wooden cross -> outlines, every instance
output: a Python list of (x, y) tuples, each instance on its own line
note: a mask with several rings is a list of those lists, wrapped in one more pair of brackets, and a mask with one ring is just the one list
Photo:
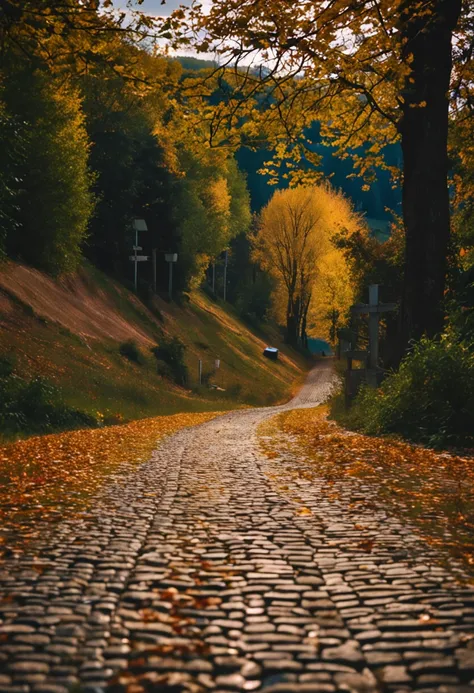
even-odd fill
[(351, 307), (351, 312), (355, 314), (369, 314), (369, 332), (368, 377), (369, 384), (377, 384), (370, 381), (376, 381), (376, 371), (378, 366), (379, 352), (379, 325), (380, 315), (383, 313), (396, 310), (398, 304), (394, 303), (379, 303), (379, 284), (374, 284), (369, 286), (369, 304), (356, 304)]

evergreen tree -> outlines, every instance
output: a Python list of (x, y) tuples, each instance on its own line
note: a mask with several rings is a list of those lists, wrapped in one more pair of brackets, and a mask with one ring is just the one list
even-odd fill
[(74, 88), (47, 73), (24, 68), (11, 74), (5, 82), (4, 95), (7, 111), (14, 122), (18, 123), (22, 145), (21, 156), (15, 156), (13, 166), (16, 188), (13, 192), (15, 198), (14, 225), (7, 231), (6, 246), (10, 255), (54, 274), (72, 271), (77, 268), (81, 258), (81, 251), (93, 205), (90, 189), (91, 178), (88, 166), (89, 146), (79, 94)]

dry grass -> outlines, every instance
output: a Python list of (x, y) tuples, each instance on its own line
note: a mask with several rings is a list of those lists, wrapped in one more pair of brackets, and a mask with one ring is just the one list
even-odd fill
[[(302, 356), (282, 345), (280, 335), (272, 327), (258, 334), (243, 323), (228, 305), (223, 306), (199, 292), (192, 293), (188, 303), (180, 305), (154, 298), (151, 311), (124, 287), (93, 268), (87, 267), (66, 282), (56, 281), (30, 268), (7, 263), (0, 272), (0, 356), (14, 357), (16, 374), (27, 379), (40, 374), (62, 390), (67, 405), (83, 410), (96, 417), (99, 412), (111, 421), (135, 419), (184, 411), (213, 411), (248, 405), (266, 405), (288, 400), (310, 366)], [(158, 376), (155, 359), (150, 352), (150, 346), (157, 343), (162, 333), (168, 338), (178, 336), (186, 344), (186, 361), (190, 376), (186, 389)], [(132, 363), (119, 354), (120, 344), (130, 338), (135, 341), (142, 355), (141, 365)], [(217, 358), (222, 366), (209, 380), (222, 390), (198, 387), (198, 359), (203, 361), (204, 372), (211, 373)], [(281, 360), (271, 363), (262, 356), (263, 348), (269, 343), (281, 348)]]

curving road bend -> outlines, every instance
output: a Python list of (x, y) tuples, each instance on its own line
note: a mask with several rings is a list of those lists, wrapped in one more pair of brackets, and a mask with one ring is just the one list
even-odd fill
[[(313, 406), (325, 399), (333, 383), (330, 365), (324, 364), (313, 370), (298, 396), (284, 407), (238, 411), (164, 439), (150, 461), (129, 477), (115, 479), (86, 514), (64, 523), (35, 547), (35, 555), (5, 562), (1, 572), (0, 693), (99, 693), (104, 690), (120, 693), (155, 693), (255, 691), (297, 693), (389, 692), (474, 693), (474, 589), (454, 578), (412, 529), (370, 500), (371, 489), (356, 480), (336, 482), (337, 501), (320, 494), (321, 483), (305, 479), (305, 462), (286, 450), (278, 459), (268, 459), (260, 451), (256, 435), (258, 425), (280, 410)], [(364, 498), (363, 510), (356, 501)]]

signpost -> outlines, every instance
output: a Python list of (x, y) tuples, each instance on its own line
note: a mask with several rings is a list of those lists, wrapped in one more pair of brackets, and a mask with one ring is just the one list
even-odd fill
[(169, 264), (169, 291), (168, 289), (169, 296), (169, 300), (172, 301), (172, 289), (173, 267), (173, 263), (177, 262), (178, 257), (178, 253), (165, 253), (165, 259)]
[(142, 250), (142, 247), (138, 245), (138, 233), (142, 231), (147, 231), (148, 229), (145, 220), (141, 219), (133, 219), (133, 228), (135, 232), (135, 243), (133, 247), (134, 252), (134, 256), (129, 256), (129, 258), (134, 264), (134, 280), (135, 292), (137, 292), (138, 286), (138, 262), (145, 261), (149, 260), (149, 256), (139, 255), (138, 256), (137, 251)]
[(157, 292), (157, 250), (155, 247), (152, 251), (153, 267), (153, 288), (155, 295)]
[(228, 251), (226, 248), (225, 252), (224, 271), (224, 281), (223, 294), (223, 298), (224, 302), (226, 301), (227, 289), (227, 276), (228, 256)]

